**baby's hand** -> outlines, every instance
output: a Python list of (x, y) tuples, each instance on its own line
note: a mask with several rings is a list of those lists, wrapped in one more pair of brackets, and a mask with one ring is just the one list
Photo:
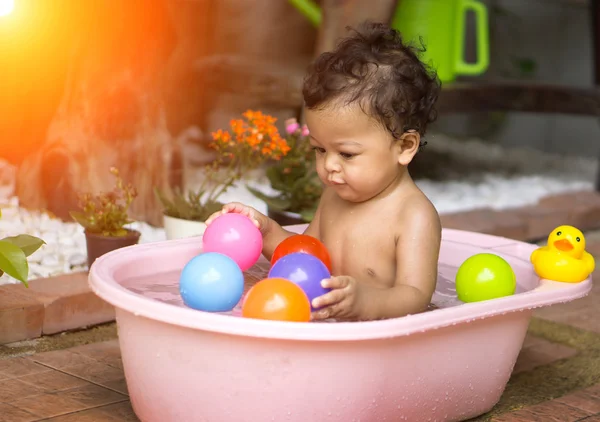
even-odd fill
[(262, 234), (264, 235), (269, 226), (270, 219), (266, 216), (253, 208), (237, 202), (233, 202), (225, 205), (223, 207), (220, 211), (213, 213), (205, 222), (207, 226), (211, 224), (216, 218), (227, 213), (238, 213), (244, 215), (252, 220), (254, 224), (258, 227)]
[(360, 301), (361, 297), (360, 290), (360, 285), (354, 278), (347, 276), (338, 276), (325, 279), (321, 283), (323, 287), (332, 289), (331, 291), (312, 300), (312, 306), (317, 309), (312, 313), (312, 320), (323, 320), (333, 318), (340, 320), (358, 320), (361, 316), (361, 308)]

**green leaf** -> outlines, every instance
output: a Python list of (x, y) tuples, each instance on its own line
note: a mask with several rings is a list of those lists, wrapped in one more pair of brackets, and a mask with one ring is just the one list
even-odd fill
[(315, 216), (316, 209), (305, 209), (300, 212), (300, 214), (302, 218), (305, 222), (311, 222), (314, 218), (314, 214)]
[(26, 234), (22, 234), (17, 236), (7, 237), (1, 240), (9, 242), (20, 248), (24, 252), (26, 256), (29, 256), (39, 249), (43, 245), (47, 243), (38, 237), (32, 236)]
[(212, 202), (207, 202), (204, 206), (201, 212), (194, 216), (195, 220), (204, 222), (205, 221), (213, 214), (219, 211), (223, 208), (224, 204), (220, 202), (214, 202), (210, 201)]
[(249, 186), (245, 186), (249, 191), (259, 199), (263, 200), (267, 205), (273, 209), (281, 211), (287, 210), (290, 205), (290, 201), (285, 198), (281, 197), (272, 197), (265, 194)]
[(86, 228), (90, 227), (90, 223), (89, 221), (86, 217), (84, 213), (72, 211), (73, 212), (70, 212), (71, 217), (79, 224), (85, 228)]
[(24, 252), (17, 246), (9, 242), (0, 239), (0, 269), (21, 282), (26, 286), (28, 286), (27, 282), (28, 272), (28, 263)]
[(174, 206), (171, 201), (169, 201), (161, 190), (157, 187), (154, 188), (154, 193), (156, 197), (165, 209), (171, 208)]

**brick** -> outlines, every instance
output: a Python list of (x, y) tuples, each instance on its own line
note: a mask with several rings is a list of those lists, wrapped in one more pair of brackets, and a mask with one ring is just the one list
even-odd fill
[(540, 200), (540, 205), (547, 207), (560, 206), (569, 206), (573, 209), (572, 217), (575, 224), (584, 227), (584, 229), (596, 228), (600, 227), (600, 193), (593, 191), (579, 191), (577, 192), (571, 192), (545, 197)]
[(68, 374), (97, 384), (101, 384), (107, 382), (120, 380), (124, 378), (124, 374), (123, 370), (100, 362), (86, 364), (76, 365), (62, 368), (61, 371)]
[(90, 384), (85, 386), (64, 391), (61, 394), (86, 406), (87, 407), (96, 407), (120, 402), (128, 400), (128, 397), (119, 393), (97, 385)]
[(72, 352), (70, 348), (67, 350), (60, 350), (38, 353), (28, 357), (27, 359), (46, 366), (52, 368), (60, 370), (66, 367), (84, 364), (90, 364), (98, 362), (95, 359), (81, 354)]
[(57, 393), (44, 393), (33, 396), (23, 398), (13, 401), (11, 404), (19, 409), (38, 416), (38, 419), (51, 418), (57, 416), (75, 412), (89, 408), (89, 407), (82, 403), (69, 397), (62, 391)]
[(39, 300), (43, 303), (45, 310), (42, 333), (47, 335), (97, 324), (114, 321), (115, 317), (114, 307), (103, 300), (93, 293), (89, 287), (86, 272), (80, 272), (48, 278), (32, 280), (30, 284), (30, 289), (38, 294)]
[(600, 413), (600, 394), (595, 394), (589, 389), (585, 389), (566, 395), (555, 400), (562, 403), (582, 410), (592, 414)]
[(549, 364), (558, 360), (568, 358), (573, 356), (578, 352), (574, 349), (557, 343), (550, 342), (544, 339), (536, 338), (535, 340), (525, 343), (519, 355), (513, 371), (515, 373), (529, 371), (537, 367)]
[(118, 421), (123, 422), (136, 422), (140, 420), (137, 417), (134, 412), (130, 402), (128, 401), (124, 401), (119, 403), (101, 407), (97, 408), (104, 413), (113, 417)]
[[(600, 283), (594, 282), (590, 293), (585, 297), (565, 303), (537, 309), (534, 313), (535, 316), (545, 319), (573, 326), (585, 330), (600, 333), (600, 306), (597, 305), (600, 303)], [(592, 275), (594, 280), (600, 279), (600, 267)]]
[(553, 229), (562, 224), (569, 224), (571, 211), (568, 206), (545, 207), (537, 204), (531, 206), (523, 207), (512, 211), (521, 217), (526, 223), (527, 228), (526, 236), (527, 240), (545, 239)]
[(47, 367), (24, 357), (20, 357), (3, 360), (0, 360), (0, 379), (14, 378), (39, 374), (50, 371)]
[(17, 408), (11, 405), (4, 403), (0, 403), (0, 422), (32, 422), (40, 419), (30, 413)]
[(0, 286), (0, 344), (2, 344), (36, 338), (41, 336), (44, 318), (44, 306), (39, 300), (37, 295), (29, 289), (20, 284)]
[(440, 216), (443, 227), (452, 229), (465, 230), (493, 235), (506, 237), (511, 239), (522, 240), (526, 239), (527, 231), (528, 227), (524, 219), (519, 215), (512, 212), (499, 212), (489, 209), (479, 209), (470, 211), (450, 214), (443, 214)]
[(536, 405), (527, 407), (518, 411), (505, 414), (500, 417), (491, 419), (494, 421), (534, 421), (563, 422), (575, 422), (590, 415), (590, 413), (553, 400)]
[(45, 392), (55, 393), (61, 391), (83, 386), (89, 384), (88, 382), (79, 378), (52, 369), (41, 373), (24, 376), (17, 378), (21, 381), (35, 386), (41, 389)]
[[(507, 413), (492, 417), (491, 422), (530, 422), (534, 421), (530, 412), (523, 410), (516, 411)], [(540, 421), (537, 418), (536, 421)]]
[(528, 235), (531, 239), (546, 238), (551, 231), (557, 226), (565, 224), (572, 225), (582, 230), (587, 230), (600, 227), (600, 194), (593, 191), (581, 191), (547, 196), (541, 199), (538, 204), (516, 210), (527, 220), (529, 227)]
[(46, 421), (50, 422), (121, 422), (121, 419), (116, 419), (102, 411), (101, 408), (93, 408), (91, 409), (85, 410), (67, 414), (51, 418)]
[[(44, 391), (40, 388), (22, 381), (17, 378), (13, 378), (11, 379), (3, 380), (0, 384), (0, 402), (9, 403), (22, 399), (34, 396), (37, 396)], [(34, 414), (34, 412), (29, 412)]]

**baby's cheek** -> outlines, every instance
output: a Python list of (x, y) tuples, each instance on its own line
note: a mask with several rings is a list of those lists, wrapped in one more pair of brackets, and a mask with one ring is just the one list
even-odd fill
[(326, 182), (327, 180), (327, 173), (323, 165), (318, 162), (317, 161), (316, 166), (317, 173), (322, 182)]

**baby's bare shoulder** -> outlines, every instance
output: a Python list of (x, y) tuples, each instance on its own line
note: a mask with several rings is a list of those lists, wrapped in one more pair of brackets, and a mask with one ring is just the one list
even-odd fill
[(433, 204), (420, 190), (417, 190), (406, 197), (398, 208), (396, 215), (396, 219), (402, 227), (412, 227), (413, 229), (420, 230), (427, 228), (436, 231), (441, 231), (441, 224), (439, 215)]

